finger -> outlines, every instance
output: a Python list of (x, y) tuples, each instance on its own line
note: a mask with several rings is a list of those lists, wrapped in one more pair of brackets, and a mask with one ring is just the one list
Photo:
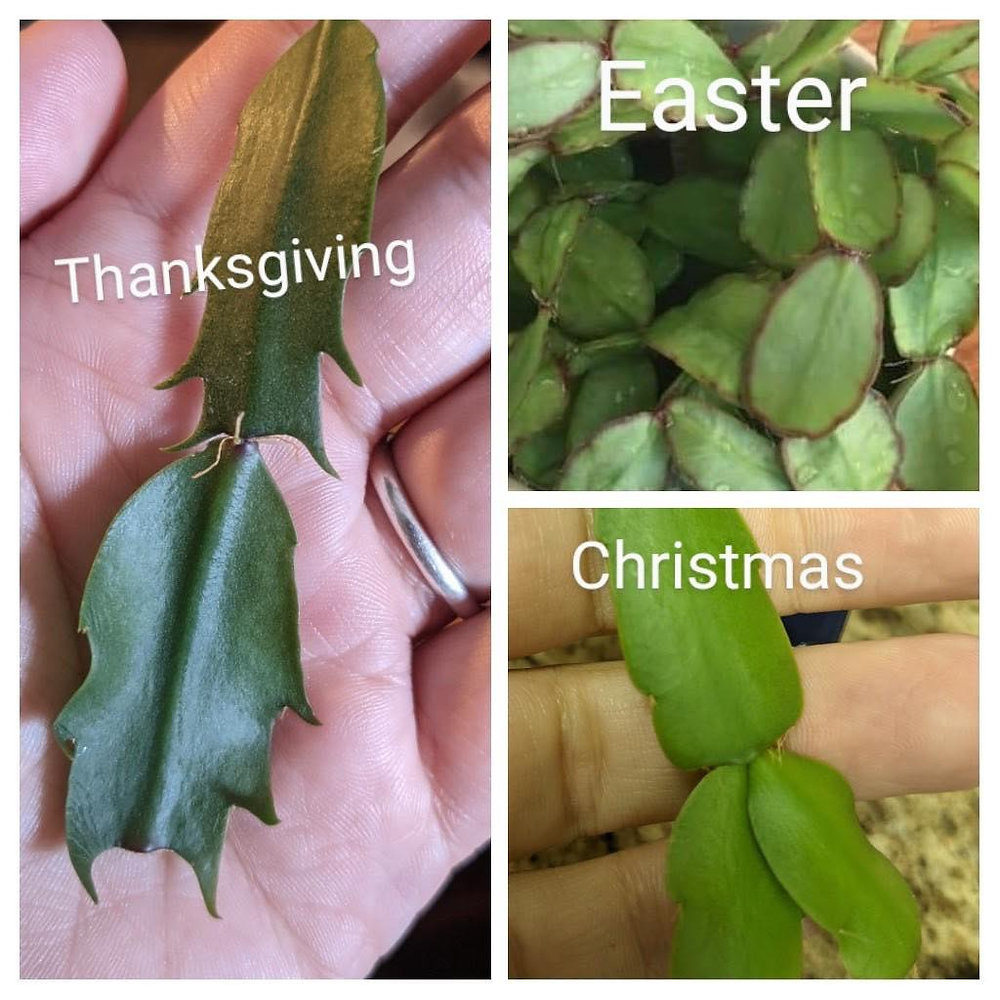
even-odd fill
[[(314, 22), (306, 21), (232, 21), (225, 24), (184, 62), (139, 114), (104, 165), (98, 179), (101, 184), (156, 221), (168, 221), (173, 229), (202, 231), (221, 176), (232, 155), (236, 137), (236, 121), (251, 92), (277, 60)], [(380, 48), (378, 63), (384, 79), (387, 97), (387, 127), (390, 135), (483, 44), (483, 22), (386, 21), (372, 23)]]
[(344, 323), (349, 348), (365, 383), (361, 392), (333, 365), (324, 366), (329, 406), (355, 414), (357, 424), (373, 440), (421, 409), (482, 366), (489, 354), (490, 196), (490, 95), (485, 88), (464, 104), (380, 180), (376, 202), (372, 242), (384, 248), (393, 240), (413, 240), (413, 281), (400, 288), (381, 278), (349, 283), (344, 308)]
[(481, 599), (488, 596), (490, 583), (490, 482), (489, 473), (490, 437), (490, 398), (489, 369), (487, 365), (441, 399), (407, 422), (393, 444), (393, 458), (409, 497), (427, 531), (468, 588)]
[(126, 71), (122, 52), (112, 32), (100, 21), (42, 22), (32, 25), (20, 34), (20, 223), (22, 237), (72, 195), (95, 169), (114, 134), (125, 103)]
[[(881, 510), (811, 508), (807, 509), (753, 509), (741, 511), (761, 551), (788, 553), (795, 562), (811, 552), (825, 555), (831, 568), (840, 553), (858, 553), (863, 559), (864, 584), (855, 591), (786, 589), (783, 573), (778, 570), (770, 595), (781, 614), (893, 606), (922, 602), (973, 598), (978, 592), (978, 511), (970, 509), (891, 509)], [(513, 657), (565, 645), (585, 636), (614, 630), (613, 612), (607, 589), (587, 592), (572, 579), (572, 556), (577, 545), (588, 537), (586, 517), (582, 510), (516, 510), (509, 512), (509, 579), (513, 582), (509, 600), (509, 655)]]
[(450, 627), (418, 646), (414, 654), (413, 675), (414, 699), (421, 757), (430, 778), (437, 805), (436, 813), (448, 842), (462, 857), (481, 845), (489, 837), (490, 797), (490, 614), (486, 611)]
[(509, 977), (514, 978), (606, 978), (663, 977), (667, 972), (668, 944), (675, 908), (664, 890), (666, 840), (662, 840), (576, 864), (516, 874), (509, 878), (508, 904)]
[[(664, 756), (653, 731), (648, 700), (632, 686), (622, 663), (512, 671), (509, 675), (509, 850), (514, 858), (572, 839), (674, 818), (698, 775), (677, 770)], [(978, 781), (978, 669), (976, 640), (970, 636), (932, 635), (802, 648), (795, 650), (804, 686), (804, 714), (788, 734), (787, 747), (828, 762), (845, 774), (859, 799), (973, 787)]]

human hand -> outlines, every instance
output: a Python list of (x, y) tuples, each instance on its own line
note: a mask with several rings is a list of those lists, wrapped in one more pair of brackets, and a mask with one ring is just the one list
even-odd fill
[[(75, 627), (83, 584), (103, 533), (126, 497), (173, 457), (159, 450), (187, 436), (196, 422), (201, 390), (192, 382), (165, 393), (152, 387), (179, 367), (195, 340), (205, 296), (95, 301), (85, 282), (77, 305), (53, 259), (99, 252), (107, 264), (187, 258), (202, 240), (214, 195), (232, 152), (238, 112), (265, 72), (309, 24), (271, 21), (227, 23), (179, 68), (120, 138), (115, 132), (124, 101), (125, 69), (116, 40), (100, 22), (38, 23), (21, 33), (22, 587), (22, 975), (29, 977), (300, 977), (364, 975), (394, 943), (456, 865), (489, 836), (489, 612), (442, 631), (452, 616), (426, 586), (365, 485), (370, 451), (389, 429), (408, 420), (393, 446), (397, 468), (428, 530), (479, 598), (489, 590), (489, 94), (479, 92), (380, 180), (372, 240), (412, 237), (419, 266), (409, 288), (362, 280), (349, 282), (344, 317), (347, 344), (366, 385), (357, 389), (327, 358), (322, 366), (324, 443), (340, 481), (323, 473), (304, 450), (281, 440), (260, 445), (290, 509), (299, 540), (295, 558), (305, 687), (322, 727), (312, 729), (289, 713), (275, 725), (272, 780), (280, 826), (269, 829), (245, 811), (233, 809), (222, 860), (216, 921), (206, 914), (193, 872), (177, 855), (107, 852), (94, 866), (101, 905), (91, 904), (68, 862), (62, 823), (68, 765), (51, 733), (51, 722), (83, 678), (88, 656)], [(391, 134), (489, 38), (489, 22), (375, 22)]]
[[(664, 756), (654, 734), (647, 698), (633, 687), (621, 662), (513, 670), (509, 674), (509, 850), (512, 861), (574, 839), (674, 819), (698, 775), (678, 770)], [(924, 636), (796, 648), (805, 696), (804, 714), (787, 736), (788, 748), (825, 760), (846, 775), (859, 799), (972, 787), (978, 780), (978, 645), (975, 637), (956, 635)], [(563, 867), (515, 873), (509, 880), (510, 975), (521, 977), (628, 977), (665, 975), (675, 909), (664, 889), (664, 840)], [(784, 590), (780, 579), (770, 594), (781, 614), (881, 607), (976, 597), (978, 589), (978, 520), (973, 510), (788, 510), (746, 510), (743, 514), (762, 551), (791, 554), (857, 552), (864, 558), (865, 584), (851, 592)], [(509, 534), (509, 653), (515, 658), (614, 630), (610, 599), (578, 587), (570, 575), (572, 552), (587, 536), (585, 512), (578, 510), (511, 510)]]

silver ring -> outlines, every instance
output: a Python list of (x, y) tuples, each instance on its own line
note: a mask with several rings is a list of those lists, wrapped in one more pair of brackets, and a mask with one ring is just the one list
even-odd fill
[(459, 618), (468, 619), (480, 611), (480, 606), (424, 528), (410, 503), (395, 467), (387, 441), (383, 439), (372, 452), (369, 473), (375, 491), (394, 529), (431, 589), (445, 601)]

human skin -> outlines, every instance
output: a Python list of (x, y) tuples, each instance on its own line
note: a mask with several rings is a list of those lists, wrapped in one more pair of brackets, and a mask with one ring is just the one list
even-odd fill
[[(314, 729), (287, 712), (275, 725), (272, 782), (280, 826), (267, 828), (249, 813), (233, 809), (222, 859), (216, 920), (207, 915), (191, 868), (168, 851), (145, 855), (109, 850), (93, 867), (101, 904), (91, 903), (68, 862), (62, 813), (69, 765), (52, 737), (51, 723), (85, 675), (88, 654), (75, 628), (84, 581), (104, 531), (127, 496), (173, 457), (160, 449), (186, 437), (196, 422), (202, 392), (197, 380), (165, 393), (152, 388), (185, 360), (197, 333), (205, 296), (95, 302), (92, 291), (74, 305), (58, 258), (96, 253), (115, 264), (189, 257), (203, 236), (215, 192), (233, 150), (237, 115), (255, 85), (309, 22), (226, 23), (179, 68), (121, 136), (118, 127), (126, 86), (123, 57), (110, 31), (99, 22), (39, 23), (22, 32), (21, 372), (22, 534), (21, 972), (24, 977), (362, 977), (389, 950), (457, 864), (484, 842), (489, 832), (489, 612), (442, 631), (451, 616), (422, 580), (365, 485), (372, 446), (401, 421), (409, 421), (394, 445), (396, 461), (414, 504), (449, 559), (482, 599), (489, 591), (489, 95), (473, 97), (379, 180), (373, 239), (414, 238), (418, 278), (404, 290), (379, 281), (350, 282), (345, 306), (345, 340), (366, 385), (359, 390), (326, 358), (321, 369), (325, 448), (341, 479), (330, 478), (293, 441), (263, 441), (260, 448), (288, 504), (298, 537), (295, 561), (306, 690), (322, 726)], [(376, 21), (390, 135), (485, 42), (489, 23)]]
[[(512, 861), (585, 837), (674, 819), (698, 776), (675, 768), (664, 756), (653, 731), (647, 698), (634, 688), (622, 663), (522, 668), (509, 672), (509, 851)], [(974, 787), (978, 781), (978, 642), (969, 635), (922, 636), (799, 648), (795, 651), (804, 687), (804, 714), (787, 735), (786, 747), (830, 762), (846, 776), (859, 799)], [(665, 840), (579, 863), (512, 874), (509, 885), (510, 976), (516, 977), (636, 977), (665, 975), (675, 909), (664, 889)], [(780, 576), (770, 594), (781, 614), (974, 598), (978, 592), (978, 516), (975, 510), (788, 509), (742, 512), (762, 552), (787, 552), (796, 560), (808, 552), (861, 554), (866, 582), (853, 592), (785, 590)], [(588, 535), (586, 512), (578, 510), (511, 510), (509, 522), (509, 655), (522, 656), (614, 630), (613, 609), (605, 591), (584, 591), (571, 578), (572, 552)]]

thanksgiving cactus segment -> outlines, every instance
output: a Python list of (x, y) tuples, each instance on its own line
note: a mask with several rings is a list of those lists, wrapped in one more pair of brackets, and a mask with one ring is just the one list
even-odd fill
[[(323, 448), (319, 393), (319, 354), (328, 353), (357, 382), (341, 333), (343, 286), (329, 263), (325, 283), (298, 284), (284, 295), (236, 290), (210, 292), (197, 344), (187, 362), (164, 386), (199, 376), (206, 385), (199, 427), (179, 448), (213, 437), (219, 439), (199, 454), (174, 462), (140, 488), (115, 517), (97, 554), (83, 596), (81, 623), (93, 655), (89, 674), (53, 725), (57, 738), (72, 760), (66, 809), (67, 842), (72, 863), (91, 897), (98, 899), (91, 871), (94, 858), (112, 846), (139, 852), (173, 849), (193, 866), (207, 907), (214, 914), (220, 859), (229, 809), (240, 805), (268, 824), (277, 822), (268, 776), (272, 724), (286, 706), (315, 723), (303, 688), (292, 555), (296, 537), (284, 502), (258, 453), (256, 439), (273, 434), (301, 440), (324, 469), (333, 473)], [(262, 254), (299, 241), (304, 247), (363, 242), (369, 233), (374, 193), (385, 140), (384, 98), (373, 35), (359, 22), (320, 22), (285, 53), (250, 97), (240, 118), (235, 155), (210, 212), (205, 254)], [(535, 379), (540, 361), (530, 344), (523, 350), (526, 384)]]
[[(254, 256), (289, 246), (297, 238), (303, 248), (326, 247), (340, 234), (346, 247), (366, 242), (370, 233), (374, 193), (385, 145), (385, 103), (382, 82), (376, 63), (377, 44), (371, 32), (358, 21), (322, 21), (298, 40), (268, 73), (247, 102), (240, 117), (236, 149), (213, 206), (206, 235), (204, 256), (243, 254)], [(334, 473), (323, 446), (319, 401), (319, 358), (326, 352), (355, 383), (361, 380), (344, 343), (341, 310), (345, 286), (334, 259), (328, 259), (325, 280), (304, 282), (285, 295), (272, 297), (231, 290), (210, 290), (197, 344), (185, 364), (160, 387), (170, 387), (196, 376), (204, 381), (204, 405), (197, 428), (178, 448), (188, 447), (220, 434), (233, 434), (240, 413), (244, 438), (286, 434), (301, 441), (325, 470)]]
[[(802, 710), (802, 690), (794, 657), (779, 618), (760, 580), (755, 575), (750, 588), (702, 590), (639, 586), (636, 564), (627, 562), (625, 586), (612, 592), (623, 652), (632, 680), (639, 689), (653, 698), (654, 727), (664, 752), (679, 768), (692, 769), (745, 762), (781, 737), (797, 720)], [(726, 509), (677, 509), (655, 510), (601, 509), (594, 511), (594, 534), (613, 553), (619, 538), (626, 551), (647, 555), (670, 550), (677, 539), (687, 552), (720, 552), (727, 543), (740, 555), (757, 552), (757, 546), (737, 511)]]
[(919, 910), (910, 888), (889, 861), (868, 842), (857, 820), (851, 788), (835, 770), (824, 763), (784, 751), (772, 750), (756, 758), (749, 767), (749, 815), (756, 840), (774, 875), (807, 916), (836, 937), (842, 959), (850, 975), (857, 978), (895, 978), (904, 976), (916, 960), (921, 940)]
[(297, 602), (292, 557), (296, 537), (285, 505), (253, 443), (225, 447), (219, 464), (201, 477), (212, 457), (202, 453), (176, 461), (148, 481), (119, 511), (101, 545), (85, 587), (79, 623), (91, 646), (92, 660), (87, 678), (54, 723), (57, 738), (72, 760), (66, 810), (67, 840), (72, 864), (93, 899), (98, 899), (90, 868), (97, 855), (114, 846), (142, 852), (169, 848), (184, 857), (195, 870), (207, 906), (213, 915), (221, 849), (230, 806), (242, 806), (266, 823), (277, 823), (269, 782), (269, 751), (273, 721), (286, 705), (307, 721), (315, 721), (304, 692), (299, 650)]
[(686, 801), (671, 829), (667, 867), (667, 890), (680, 907), (671, 942), (670, 975), (675, 978), (799, 978), (802, 974), (802, 912), (773, 875), (755, 840), (747, 810), (748, 780), (746, 765), (727, 765), (714, 769), (700, 781)]

